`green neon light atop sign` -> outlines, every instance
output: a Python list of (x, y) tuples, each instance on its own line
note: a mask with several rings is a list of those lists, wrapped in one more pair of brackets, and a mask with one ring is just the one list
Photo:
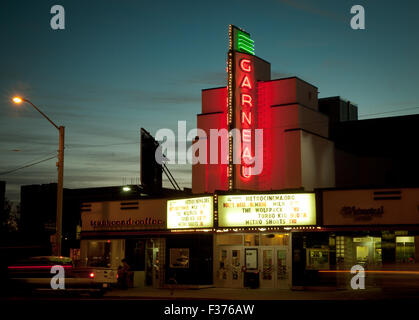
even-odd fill
[(249, 37), (251, 36), (245, 33), (240, 30), (237, 30), (237, 50), (254, 55), (254, 41)]

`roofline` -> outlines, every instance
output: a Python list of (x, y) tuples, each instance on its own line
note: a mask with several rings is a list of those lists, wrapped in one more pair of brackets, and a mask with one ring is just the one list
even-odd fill
[(290, 76), (292, 77), (288, 77), (282, 78), (274, 79), (263, 81), (257, 81), (260, 82), (269, 82), (285, 80), (293, 79), (297, 79), (311, 86), (316, 88), (317, 90), (318, 88), (318, 87), (300, 78), (296, 76)]
[(223, 86), (211, 88), (201, 89), (201, 91), (218, 90), (217, 89), (227, 88), (227, 84), (226, 86)]
[(318, 98), (318, 100), (333, 100), (338, 99), (344, 102), (349, 103), (353, 105), (358, 107), (358, 105), (354, 102), (347, 99), (343, 98), (340, 96), (330, 96), (332, 97), (328, 97)]

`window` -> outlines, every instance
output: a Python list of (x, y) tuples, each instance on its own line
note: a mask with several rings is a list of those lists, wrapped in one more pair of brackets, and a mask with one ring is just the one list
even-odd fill
[(343, 236), (336, 236), (336, 255), (337, 259), (344, 259), (345, 253), (345, 241)]
[(414, 263), (415, 261), (415, 240), (413, 236), (397, 236), (396, 239), (396, 259), (397, 263)]
[(110, 261), (111, 245), (110, 241), (89, 241), (87, 245), (87, 266), (92, 267), (110, 267)]
[(216, 235), (216, 244), (219, 245), (243, 245), (243, 236), (240, 234), (219, 234), (221, 235)]
[(145, 269), (145, 240), (132, 239), (128, 239), (127, 241), (126, 239), (125, 252), (125, 257), (132, 270), (139, 271), (144, 271)]
[(245, 234), (244, 237), (244, 245), (247, 246), (259, 246), (259, 235), (257, 234)]
[(170, 268), (189, 268), (189, 248), (170, 248)]
[(324, 269), (327, 270), (329, 269), (329, 249), (324, 248), (320, 249), (314, 248), (307, 248), (307, 256), (306, 265), (307, 269), (318, 270)]
[(261, 245), (264, 246), (287, 246), (288, 244), (289, 239), (289, 235), (287, 234), (262, 234), (261, 237)]

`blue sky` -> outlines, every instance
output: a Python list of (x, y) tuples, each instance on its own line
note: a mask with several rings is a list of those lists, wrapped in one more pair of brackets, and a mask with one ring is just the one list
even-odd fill
[[(418, 113), (419, 109), (418, 71), (419, 65), (418, 19), (419, 5), (416, 1), (277, 0), (245, 1), (144, 1), (88, 0), (38, 1), (2, 0), (0, 8), (0, 173), (50, 157), (56, 153), (59, 132), (28, 105), (17, 107), (9, 101), (15, 93), (27, 97), (57, 123), (66, 126), (65, 187), (71, 188), (118, 185), (139, 177), (139, 129), (143, 127), (153, 134), (160, 128), (177, 128), (177, 120), (185, 120), (189, 129), (196, 127), (196, 117), (201, 107), (201, 89), (225, 85), (228, 24), (234, 24), (250, 32), (255, 42), (256, 54), (272, 64), (273, 77), (297, 76), (317, 86), (322, 97), (339, 95), (358, 104), (360, 119)], [(0, 177), (7, 182), (7, 196), (17, 202), (21, 185), (56, 182), (56, 171), (54, 159)], [(350, 25), (350, 8), (357, 3), (363, 5), (366, 13), (366, 30), (351, 30)], [(65, 7), (66, 29), (59, 31), (50, 29), (50, 8), (57, 3)], [(174, 166), (171, 170), (181, 186), (191, 186), (191, 166)]]

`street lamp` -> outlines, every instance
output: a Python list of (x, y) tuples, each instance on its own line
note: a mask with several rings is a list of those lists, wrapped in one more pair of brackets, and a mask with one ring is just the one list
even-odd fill
[(27, 102), (32, 106), (44, 117), (59, 131), (59, 149), (57, 166), (58, 168), (57, 198), (56, 223), (56, 255), (61, 256), (62, 227), (62, 219), (63, 197), (63, 180), (64, 158), (64, 126), (58, 126), (47, 116), (40, 110), (30, 101), (21, 97), (15, 96), (12, 100), (15, 104), (19, 104), (23, 102)]

